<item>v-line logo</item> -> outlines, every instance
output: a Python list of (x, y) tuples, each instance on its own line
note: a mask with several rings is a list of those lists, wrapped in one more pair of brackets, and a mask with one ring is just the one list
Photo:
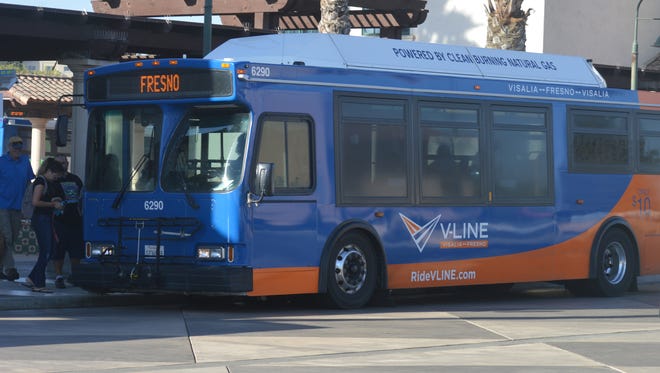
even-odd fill
[(441, 214), (439, 215), (423, 226), (419, 225), (401, 213), (398, 213), (403, 221), (405, 226), (407, 230), (417, 247), (420, 253), (423, 251), (429, 239), (433, 233), (441, 217)]
[(439, 248), (444, 249), (467, 249), (488, 248), (489, 244), (488, 237), (488, 222), (450, 222), (440, 223), (441, 214), (437, 216), (426, 224), (421, 226), (400, 212), (399, 215), (403, 222), (410, 236), (421, 254), (439, 223), (442, 237), (439, 243)]

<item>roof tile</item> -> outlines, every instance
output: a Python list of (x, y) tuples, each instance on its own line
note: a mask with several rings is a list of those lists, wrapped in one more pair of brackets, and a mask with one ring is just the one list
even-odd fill
[[(31, 103), (57, 103), (60, 97), (64, 95), (69, 95), (73, 94), (73, 80), (70, 78), (17, 74), (17, 81), (9, 90), (10, 95), (22, 105), (27, 105)], [(66, 97), (62, 102), (72, 102), (72, 97)]]

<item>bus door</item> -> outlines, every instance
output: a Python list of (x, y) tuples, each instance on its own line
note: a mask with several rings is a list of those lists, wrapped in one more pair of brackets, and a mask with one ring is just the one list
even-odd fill
[[(262, 292), (286, 294), (315, 292), (317, 290), (318, 266), (320, 251), (317, 236), (317, 203), (313, 192), (315, 186), (313, 172), (313, 128), (311, 118), (298, 116), (266, 115), (260, 120), (257, 134), (256, 163), (273, 163), (274, 196), (265, 197), (261, 202), (250, 204), (248, 213), (251, 219), (254, 275), (254, 296)], [(250, 181), (254, 190), (254, 176)]]

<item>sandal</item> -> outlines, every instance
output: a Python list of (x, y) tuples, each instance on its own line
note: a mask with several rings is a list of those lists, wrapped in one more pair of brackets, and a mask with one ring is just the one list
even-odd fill
[(34, 289), (35, 287), (35, 285), (32, 280), (28, 277), (26, 277), (25, 282), (21, 283), (22, 285), (27, 287), (30, 288)]

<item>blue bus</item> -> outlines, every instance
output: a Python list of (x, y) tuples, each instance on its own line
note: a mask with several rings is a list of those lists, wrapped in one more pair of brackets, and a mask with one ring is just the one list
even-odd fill
[(89, 115), (83, 207), (86, 260), (73, 270), (76, 284), (96, 292), (168, 292), (192, 294), (259, 296), (323, 293), (332, 305), (343, 308), (362, 307), (378, 292), (396, 289), (559, 281), (575, 292), (614, 296), (635, 288), (637, 276), (660, 273), (660, 100), (657, 94), (607, 88), (601, 76), (584, 58), (324, 34), (284, 34), (231, 39), (202, 59), (161, 59), (124, 63), (88, 70), (85, 79), (85, 102)]
[(2, 141), (0, 148), (2, 155), (8, 151), (6, 147), (10, 138), (14, 136), (18, 136), (22, 138), (26, 147), (23, 149), (29, 153), (32, 127), (30, 120), (24, 118), (12, 117), (3, 117), (0, 126), (0, 138)]

